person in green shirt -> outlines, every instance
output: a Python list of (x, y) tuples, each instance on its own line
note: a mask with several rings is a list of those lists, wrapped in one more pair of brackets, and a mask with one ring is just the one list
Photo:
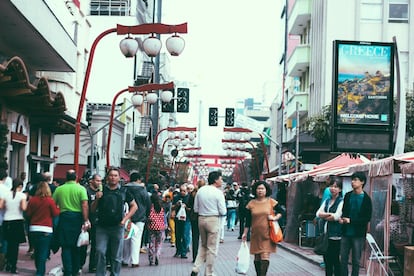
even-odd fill
[(57, 233), (59, 242), (62, 250), (61, 255), (62, 262), (63, 264), (64, 276), (73, 276), (78, 275), (80, 267), (80, 249), (77, 245), (77, 240), (82, 229), (86, 230), (91, 226), (88, 217), (88, 196), (85, 188), (76, 182), (77, 176), (75, 171), (72, 169), (67, 171), (66, 176), (66, 182), (54, 191), (53, 198), (60, 209), (60, 215)]

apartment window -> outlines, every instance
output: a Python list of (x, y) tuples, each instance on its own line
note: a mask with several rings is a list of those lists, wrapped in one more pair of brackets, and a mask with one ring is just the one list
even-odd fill
[(370, 3), (364, 2), (366, 3), (361, 3), (361, 7), (360, 11), (361, 15), (360, 16), (362, 21), (374, 23), (375, 22), (381, 22), (383, 17), (383, 8), (382, 4), (368, 2)]
[(131, 0), (92, 0), (90, 3), (90, 15), (103, 16), (130, 16), (131, 6)]
[(389, 17), (388, 22), (391, 23), (408, 23), (408, 3), (394, 2), (390, 3), (389, 4)]

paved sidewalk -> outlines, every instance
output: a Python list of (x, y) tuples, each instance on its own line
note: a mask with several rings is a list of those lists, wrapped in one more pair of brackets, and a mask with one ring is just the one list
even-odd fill
[[(270, 266), (268, 275), (311, 275), (324, 276), (324, 269), (319, 266), (322, 261), (322, 256), (314, 254), (312, 248), (304, 247), (299, 247), (298, 245), (282, 242), (279, 246), (277, 254), (271, 254)], [(174, 258), (175, 248), (170, 247), (169, 243), (165, 243), (163, 248), (162, 255), (159, 266), (148, 266), (148, 254), (141, 254), (140, 259), (140, 267), (136, 268), (122, 268), (121, 275), (125, 276), (130, 275), (174, 275), (181, 276), (190, 274), (192, 266), (192, 262), (191, 252), (188, 253), (188, 259)], [(216, 263), (216, 269), (217, 275), (237, 275), (234, 271), (237, 252), (240, 246), (240, 240), (237, 239), (238, 231), (233, 232), (229, 231), (225, 231), (225, 240), (223, 244), (220, 244), (218, 257)], [(23, 244), (20, 246), (19, 257), (17, 267), (20, 275), (35, 275), (35, 267), (34, 262), (27, 253), (28, 248), (28, 244)], [(51, 259), (47, 263), (47, 271), (49, 272), (55, 268), (61, 266), (60, 250), (57, 254), (51, 255)], [(246, 275), (255, 275), (253, 264)], [(82, 275), (94, 275), (87, 273), (87, 265), (85, 265)], [(10, 273), (0, 272), (0, 275), (11, 275)], [(366, 275), (365, 271), (361, 269), (361, 276)]]

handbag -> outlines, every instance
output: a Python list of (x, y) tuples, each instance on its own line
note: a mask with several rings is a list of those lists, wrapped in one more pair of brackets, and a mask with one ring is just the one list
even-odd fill
[[(269, 223), (269, 234), (270, 240), (274, 243), (278, 243), (282, 241), (283, 241), (283, 234), (279, 224), (278, 221), (268, 221)], [(269, 201), (271, 209), (271, 213), (274, 217), (275, 214), (274, 213), (273, 207), (271, 203), (271, 201)]]
[(325, 255), (327, 251), (328, 247), (328, 242), (329, 238), (327, 234), (328, 233), (322, 233), (322, 234), (318, 236), (315, 240), (315, 245), (314, 250), (315, 254), (320, 255)]
[(243, 274), (246, 275), (249, 269), (250, 261), (250, 255), (249, 248), (246, 241), (243, 241), (241, 244), (240, 248), (237, 255), (237, 261), (236, 265), (235, 272), (239, 274)]

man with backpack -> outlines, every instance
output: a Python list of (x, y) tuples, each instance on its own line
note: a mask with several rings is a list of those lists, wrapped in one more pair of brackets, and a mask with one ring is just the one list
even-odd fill
[[(96, 192), (96, 198), (91, 207), (93, 212), (97, 211), (96, 243), (97, 259), (97, 266), (96, 275), (106, 276), (106, 253), (109, 245), (110, 255), (111, 275), (120, 275), (123, 247), (125, 223), (130, 219), (137, 209), (137, 205), (133, 197), (126, 189), (120, 185), (120, 173), (118, 168), (109, 168), (107, 176), (107, 186), (103, 187), (103, 191)], [(127, 203), (129, 207), (129, 211), (125, 213), (125, 203)]]

